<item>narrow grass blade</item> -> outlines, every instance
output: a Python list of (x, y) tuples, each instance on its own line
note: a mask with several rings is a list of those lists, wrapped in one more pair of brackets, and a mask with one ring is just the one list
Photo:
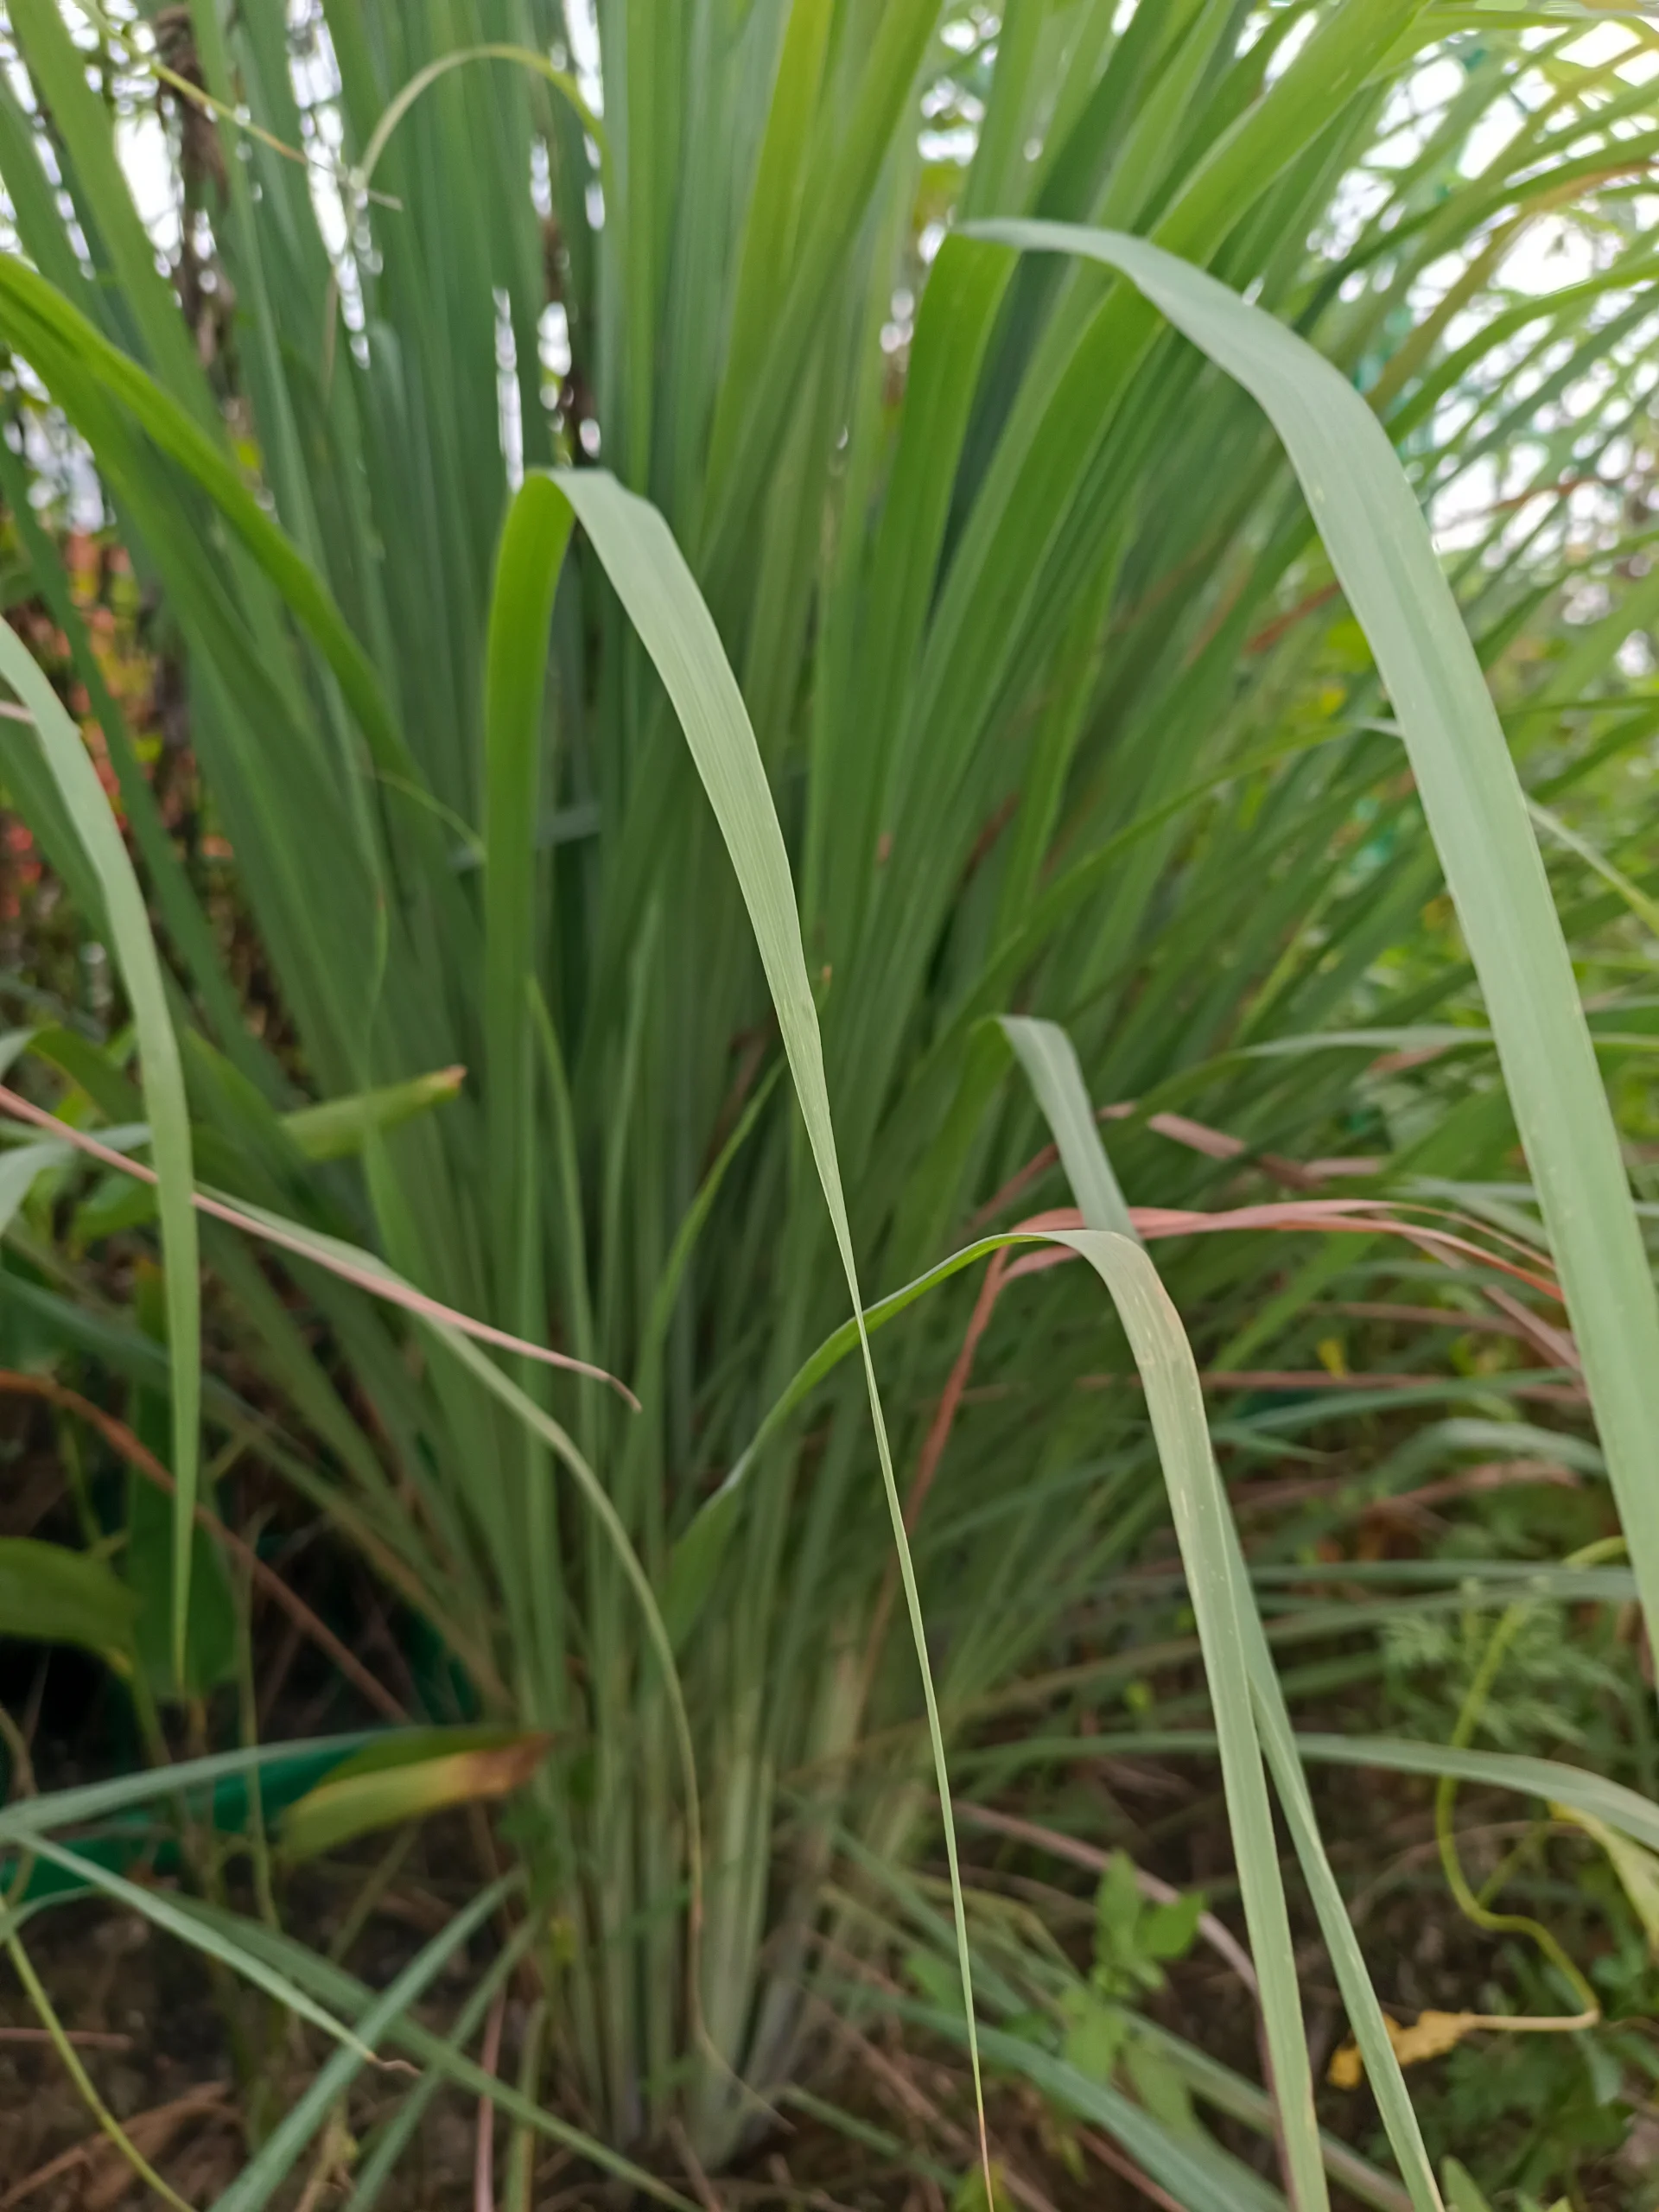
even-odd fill
[(1066, 1031), (1058, 1023), (1024, 1017), (1001, 1016), (999, 1024), (1025, 1072), (1052, 1134), (1076, 1201), (1089, 1228), (1111, 1230), (1139, 1243), (1140, 1238), (1100, 1136), (1094, 1107), (1085, 1086), (1075, 1048)]
[(1622, 1784), (1561, 1761), (1377, 1736), (1344, 1736), (1315, 1732), (1299, 1734), (1295, 1741), (1302, 1758), (1314, 1761), (1456, 1778), (1569, 1804), (1653, 1850), (1659, 1850), (1659, 1806)]
[[(1122, 2145), (1154, 2182), (1173, 2194), (1186, 2212), (1284, 2212), (1285, 2196), (1237, 2161), (1225, 2156), (1198, 2130), (1196, 2141), (1185, 2142), (1167, 2133), (1150, 2113), (1113, 2086), (1093, 2080), (1065, 2059), (1023, 2037), (982, 2024), (980, 2038), (984, 2057), (1002, 2073), (1030, 2082), (1050, 2105), (1099, 2127)], [(960, 2025), (930, 2008), (906, 2006), (906, 2012), (936, 2032), (960, 2039)]]
[(788, 858), (753, 729), (715, 626), (662, 516), (601, 471), (558, 472), (556, 478), (576, 512), (669, 694), (721, 831), (748, 912), (778, 1019), (852, 1303), (893, 1532), (924, 1694), (950, 1872), (983, 2165), (989, 2191), (989, 2163), (978, 2065), (966, 1923), (944, 1745), (913, 1567), (868, 1341), (829, 1103), (818, 1020), (807, 976)]
[[(161, 1800), (194, 1803), (204, 1790), (265, 1767), (279, 1766), (294, 1759), (296, 1745), (280, 1743), (249, 1746), (100, 1782), (41, 1794), (0, 1808), (0, 1845), (33, 1847), (33, 1839), (58, 1828), (85, 1826)], [(376, 1731), (310, 1739), (302, 1746), (307, 1758), (323, 1763), (353, 1756), (368, 1743), (385, 1740), (385, 1732)]]
[(1245, 1630), (1230, 1562), (1230, 1529), (1225, 1499), (1213, 1462), (1196, 1363), (1179, 1319), (1152, 1262), (1139, 1245), (1110, 1232), (1086, 1230), (1054, 1236), (1089, 1261), (1112, 1297), (1145, 1385), (1149, 1414), (1169, 1494), (1212, 1701), (1235, 1852), (1283, 2130), (1292, 2202), (1300, 2208), (1328, 2203), (1292, 1936), (1262, 1761), (1251, 1704)]
[(124, 983), (137, 1038), (145, 1113), (150, 1125), (165, 1274), (175, 1498), (173, 1519), (173, 1665), (181, 1678), (189, 1603), (194, 1511), (198, 1491), (200, 1382), (200, 1323), (198, 1237), (192, 1198), (194, 1178), (190, 1125), (181, 1064), (144, 898), (111, 807), (83, 741), (44, 674), (9, 624), (0, 623), (0, 674), (29, 711), (67, 810), (99, 879), (112, 953)]
[(382, 155), (399, 123), (425, 90), (451, 71), (473, 61), (493, 60), (511, 62), (543, 78), (569, 105), (600, 153), (602, 175), (609, 167), (608, 142), (603, 124), (585, 100), (575, 79), (546, 56), (526, 46), (492, 41), (445, 53), (417, 72), (396, 94), (379, 118), (350, 180), (354, 191), (367, 193)]
[(1528, 810), (1533, 822), (1554, 840), (1573, 852), (1615, 891), (1650, 933), (1659, 938), (1659, 902), (1647, 894), (1589, 841), (1580, 836), (1548, 809), (1529, 798)]
[[(372, 2146), (353, 2176), (352, 2212), (369, 2212), (392, 2177), (432, 2101), (445, 2087), (447, 2078), (442, 2064), (429, 2062), (420, 2081), (412, 2086), (394, 2115), (374, 2136)], [(442, 2048), (449, 2059), (460, 2059), (483, 2021), (498, 1991), (516, 1970), (526, 1948), (537, 1931), (531, 1916), (469, 1992)]]
[(467, 1072), (461, 1066), (451, 1066), (408, 1081), (328, 1100), (283, 1115), (282, 1125), (302, 1156), (316, 1163), (352, 1156), (362, 1151), (374, 1135), (386, 1133), (415, 1117), (455, 1098)]
[(149, 1923), (231, 1969), (365, 2061), (372, 2060), (373, 2053), (354, 2030), (342, 2024), (293, 1984), (286, 1975), (253, 1955), (217, 1927), (208, 1925), (163, 1891), (136, 1884), (39, 1831), (29, 1837), (29, 1850)]
[(72, 1154), (72, 1148), (49, 1140), (40, 1143), (24, 1145), (0, 1154), (0, 1235), (3, 1233), (26, 1199), (39, 1175), (61, 1166)]
[[(1180, 1319), (1149, 1258), (1126, 1263), (1127, 1241), (1089, 1229), (1080, 1236), (1056, 1233), (1090, 1260), (1111, 1293), (1143, 1381), (1199, 1631), (1254, 1955), (1294, 2202), (1320, 2201), (1306, 2196), (1310, 2159), (1318, 2157), (1318, 2135), (1294, 1954), (1262, 1766), (1264, 1756), (1272, 1769), (1367, 2059), (1379, 2069), (1373, 2078), (1384, 2124), (1414, 2202), (1433, 2211), (1439, 2202), (1433, 2171), (1364, 1964), (1323, 1849), (1223, 1485), (1216, 1468), (1195, 1362)], [(1097, 1123), (1073, 1054), (1061, 1097), (1071, 1127), (1081, 1123), (1101, 1150)], [(1247, 1872), (1251, 1855), (1265, 1850), (1266, 1864)], [(1286, 2082), (1298, 2102), (1286, 2109)], [(1252, 1880), (1263, 1899), (1252, 1907)], [(1218, 1605), (1213, 1584), (1226, 1592)]]
[(484, 1016), (488, 1120), (494, 1199), (492, 1234), (498, 1274), (507, 1287), (501, 1317), (519, 1323), (534, 1306), (532, 1249), (541, 1230), (532, 1169), (531, 1027), (526, 1017), (524, 978), (536, 974), (536, 834), (543, 750), (542, 713), (550, 619), (573, 520), (569, 505), (547, 476), (531, 474), (508, 509), (498, 553), (486, 649), (485, 717)]
[[(1652, 1850), (1659, 1851), (1659, 1806), (1627, 1787), (1563, 1762), (1526, 1755), (1502, 1753), (1391, 1737), (1297, 1732), (1293, 1741), (1303, 1762), (1341, 1764), (1435, 1777), (1446, 1776), (1571, 1806)], [(1214, 1756), (1218, 1742), (1214, 1731), (1153, 1729), (1085, 1738), (1037, 1738), (1027, 1747), (1042, 1759), (1095, 1758), (1143, 1752), (1151, 1757)]]

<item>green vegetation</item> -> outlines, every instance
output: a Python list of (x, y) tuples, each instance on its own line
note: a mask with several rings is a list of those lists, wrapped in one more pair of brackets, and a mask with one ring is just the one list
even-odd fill
[[(51, 2022), (24, 1923), (89, 1887), (205, 1955), (243, 2068), (246, 2159), (219, 2212), (254, 2212), (339, 2166), (340, 2116), (382, 2050), (415, 2064), (353, 2158), (354, 2205), (377, 2201), (441, 2088), (493, 2097), (523, 2212), (537, 2139), (682, 2208), (791, 2111), (969, 2201), (1022, 2190), (999, 2129), (1034, 2094), (1058, 2189), (1115, 2171), (1185, 2208), (1644, 2203), (1626, 2151), (1651, 2125), (1659, 1783), (1643, 1637), (1659, 1616), (1652, 853), (1654, 29), (1636, 16), (1419, 0), (1008, 0), (1001, 16), (912, 0), (599, 0), (596, 22), (555, 0), (133, 10), (9, 0), (0, 162), (16, 241), (0, 259), (16, 626), (0, 628), (4, 787), (118, 996), (81, 1007), (44, 960), (20, 999), (0, 1179), (8, 1374), (123, 1462), (46, 1575), (0, 1546), (1, 1627), (107, 1653), (144, 1770), (8, 1805), (13, 1962)], [(362, 1720), (422, 1723), (386, 1743), (255, 1743), (253, 1605), (285, 1602), (237, 1506), (254, 1466), (367, 1566), (423, 1668), (412, 1700), (308, 1608)], [(299, 1865), (465, 1802), (499, 1872), (378, 1991), (290, 1910)], [(156, 658), (188, 699), (186, 825), (62, 548), (93, 486)], [(1373, 1937), (1399, 1853), (1319, 1777), (1345, 1759), (1376, 1808), (1440, 1805), (1419, 1842), (1457, 1993)], [(893, 2025), (966, 2059), (950, 2126), (928, 2150), (873, 2125), (856, 2054)], [(1109, 1780), (1151, 1760), (1213, 1773), (1206, 1900), (1136, 1869), (1154, 1839)], [(1246, 1989), (1255, 2078), (1156, 2017), (1166, 1968), (1198, 1942)], [(1020, 1897), (1055, 1854), (1099, 1876), (1085, 1936)], [(499, 1938), (442, 2035), (416, 2001), (488, 1929)], [(314, 2031), (312, 2075), (283, 2115), (258, 2094), (296, 2020)], [(507, 1988), (531, 1993), (512, 2087), (494, 2057)], [(1452, 1836), (1477, 1785), (1508, 1857)], [(176, 1885), (134, 1878), (164, 1840)]]

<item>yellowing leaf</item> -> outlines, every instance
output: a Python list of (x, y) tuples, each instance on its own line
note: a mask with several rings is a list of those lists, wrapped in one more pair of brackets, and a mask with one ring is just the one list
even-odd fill
[(1328, 2063), (1326, 2079), (1332, 2086), (1344, 2089), (1357, 2088), (1363, 2077), (1363, 2066), (1357, 2046), (1352, 2040), (1339, 2047)]
[(306, 1158), (315, 1161), (332, 1160), (360, 1151), (372, 1132), (386, 1132), (414, 1116), (454, 1098), (461, 1088), (467, 1071), (458, 1065), (399, 1083), (302, 1108), (282, 1116), (285, 1130)]
[(1614, 1830), (1592, 1814), (1560, 1803), (1550, 1804), (1552, 1817), (1575, 1824), (1599, 1845), (1611, 1864), (1646, 1933), (1650, 1956), (1659, 1959), (1659, 1856)]
[[(1488, 2016), (1471, 2013), (1452, 2013), (1432, 2010), (1421, 2012), (1414, 2025), (1406, 2028), (1385, 2016), (1384, 2024), (1395, 2054), (1402, 2067), (1431, 2060), (1452, 2050), (1471, 2031), (1494, 2024)], [(1351, 2041), (1334, 2053), (1327, 2069), (1327, 2080), (1335, 2087), (1348, 2088), (1357, 2087), (1364, 2070), (1357, 2046)]]
[(554, 1739), (544, 1732), (483, 1728), (408, 1732), (353, 1757), (290, 1807), (282, 1825), (283, 1854), (292, 1861), (309, 1858), (371, 1832), (455, 1805), (503, 1796), (522, 1786), (538, 1768)]
[(1423, 2062), (1445, 2054), (1455, 2046), (1473, 2029), (1484, 2024), (1483, 2015), (1425, 2011), (1412, 2027), (1404, 2030), (1391, 2021), (1387, 2023), (1391, 2043), (1402, 2066)]

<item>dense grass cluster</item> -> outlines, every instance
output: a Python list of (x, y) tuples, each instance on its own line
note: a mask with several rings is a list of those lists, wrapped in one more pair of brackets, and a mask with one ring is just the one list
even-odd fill
[[(5, 1281), (83, 1370), (129, 1383), (177, 1485), (170, 1544), (146, 1541), (145, 1725), (232, 1669), (200, 1624), (229, 1605), (206, 1465), (238, 1440), (328, 1521), (448, 1655), (450, 1719), (495, 1732), (410, 1748), (404, 1796), (321, 1818), (325, 1840), (524, 1781), (506, 1829), (517, 1868), (443, 1943), (529, 1898), (468, 2018), (521, 1971), (546, 2005), (515, 2117), (636, 2177), (683, 2145), (716, 2168), (750, 2139), (899, 1935), (978, 1974), (990, 2056), (1088, 2112), (1189, 2209), (1326, 2199), (1326, 2169), (1377, 2203), (1437, 2204), (1437, 2183), (1319, 1833), (1270, 1649), (1332, 1633), (1296, 1580), (1351, 1554), (1355, 1504), (1499, 1465), (1589, 1478), (1567, 1515), (1462, 1532), (1380, 1611), (1391, 1622), (1502, 1604), (1522, 1561), (1552, 1565), (1548, 1596), (1659, 1605), (1659, 1308), (1604, 1077), (1632, 1144), (1649, 1135), (1651, 628), (1652, 33), (1582, 15), (1376, 0), (1010, 0), (1000, 18), (919, 0), (599, 0), (596, 24), (550, 0), (120, 10), (9, 0), (18, 69), (0, 78), (0, 167), (16, 236), (0, 273), (16, 444), (0, 444), (0, 485), (103, 741), (118, 817), (49, 683), (9, 632), (0, 667), (35, 728), (5, 723), (3, 780), (86, 931), (114, 953), (130, 1029), (43, 1028), (15, 1084), (105, 1145), (100, 1184), (53, 1123), (0, 1163), (12, 1224)], [(1064, 1773), (1090, 1669), (1121, 1682), (1172, 1614), (1170, 1504), (1210, 1694), (1277, 2104), (1281, 2196), (1157, 2094), (1153, 2059), (1026, 2042), (1001, 1923), (960, 1884), (946, 1770), (958, 1749), (990, 1777)], [(101, 499), (188, 693), (188, 740), (271, 1020), (256, 1024), (28, 490), (30, 468)], [(345, 2041), (221, 2207), (267, 2203), (378, 2037), (398, 2036), (430, 2071), (372, 2152), (376, 2189), (436, 2085), (473, 2063), (409, 2023), (419, 1979), (378, 1999), (270, 1927), (196, 1899), (166, 1924)], [(1319, 2137), (1268, 1770), (1408, 2192)], [(1481, 1767), (1479, 1675), (1430, 1767), (1558, 1796), (1631, 1850), (1659, 1844), (1659, 1815), (1616, 1777)], [(1301, 1469), (1300, 1431), (1336, 1464), (1244, 1560), (1227, 1502)], [(9, 1819), (14, 1845), (159, 1794), (147, 1778)], [(165, 177), (165, 261), (134, 199)], [(1102, 2003), (1141, 1984), (1102, 1936)], [(1168, 1729), (1148, 1688), (1122, 1727)]]

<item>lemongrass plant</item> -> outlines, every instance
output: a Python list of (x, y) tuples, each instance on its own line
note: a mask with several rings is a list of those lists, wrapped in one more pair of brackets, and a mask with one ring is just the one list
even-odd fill
[[(1586, 49), (1587, 18), (1405, 0), (1013, 0), (1000, 19), (928, 0), (551, 0), (174, 10), (9, 0), (17, 76), (0, 75), (0, 162), (17, 251), (0, 263), (0, 327), (33, 422), (46, 402), (67, 418), (188, 669), (191, 741), (296, 1049), (278, 1054), (245, 1020), (195, 893), (66, 601), (142, 874), (160, 962), (48, 699), (10, 677), (46, 749), (7, 723), (6, 779), (90, 929), (113, 944), (138, 1030), (172, 1327), (181, 1634), (196, 1489), (194, 1173), (307, 1236), (374, 1252), (430, 1299), (618, 1378), (625, 1389), (407, 1320), (290, 1248), (305, 1319), (224, 1221), (202, 1223), (219, 1323), (285, 1410), (258, 1446), (445, 1640), (480, 1711), (555, 1747), (512, 1831), (538, 1910), (524, 1937), (551, 2004), (549, 2061), (516, 2107), (547, 2129), (562, 2084), (613, 2161), (683, 2123), (718, 2161), (806, 2059), (820, 1992), (866, 1937), (824, 1881), (845, 1852), (893, 1870), (939, 1834), (939, 1758), (968, 1715), (1052, 1650), (1079, 1606), (1138, 1548), (1173, 1499), (1211, 1668), (1272, 2051), (1287, 2189), (1298, 2206), (1322, 2201), (1285, 1906), (1263, 1776), (1283, 1802), (1414, 2202), (1436, 2200), (1343, 1910), (1216, 1481), (1179, 1313), (1216, 1370), (1305, 1365), (1311, 1307), (1376, 1277), (1389, 1218), (1321, 1236), (1318, 1216), (1158, 1250), (1168, 1296), (1124, 1228), (1133, 1206), (1216, 1211), (1261, 1157), (1359, 1156), (1367, 1196), (1480, 1179), (1520, 1133), (1588, 1376), (1637, 1586), (1659, 1602), (1659, 1512), (1643, 1468), (1659, 1318), (1548, 881), (1465, 628), (1497, 683), (1544, 805), (1605, 759), (1616, 652), (1651, 590), (1623, 571), (1600, 617), (1541, 682), (1521, 653), (1532, 610), (1576, 552), (1560, 484), (1597, 478), (1644, 407), (1642, 201), (1632, 194), (1659, 132), (1636, 27)], [(985, 1348), (996, 1389), (949, 1438), (930, 1440), (974, 1296), (942, 1262), (980, 1233), (1066, 1201), (1039, 1160), (1051, 1123), (1084, 1225), (1058, 1231), (1122, 1306), (1124, 1334), (1065, 1267), (1001, 1303)], [(271, 1931), (168, 1906), (169, 1924), (309, 2013), (394, 2035), (441, 2077), (477, 2069)], [(316, 1166), (282, 1118), (461, 1065), (452, 1102), (392, 1126), (370, 1122), (359, 1166)], [(1532, 296), (1512, 276), (1525, 244), (1567, 209), (1592, 264), (1573, 285)], [(1063, 1021), (1038, 1099), (992, 1017), (1016, 1009)], [(1422, 909), (1449, 880), (1471, 965), (1412, 957)], [(1142, 2163), (1196, 2205), (1214, 2180), (1149, 2122)], [(298, 2122), (251, 2168), (237, 2212), (264, 2201), (299, 2152)], [(1587, 931), (1626, 910), (1560, 848)], [(1458, 608), (1418, 508), (1441, 519), (1473, 488), (1452, 564)], [(130, 180), (165, 175), (170, 271)], [(849, 1299), (868, 1303), (938, 1269), (940, 1287), (873, 1308), (861, 1362)], [(349, 2038), (303, 2110), (320, 2126), (359, 2052)], [(1492, 1254), (1461, 1254), (1467, 1282), (1503, 1287)], [(1538, 436), (1514, 465), (1516, 378)], [(26, 499), (17, 451), (0, 453), (9, 500)], [(211, 1392), (210, 1441), (241, 1416)]]

